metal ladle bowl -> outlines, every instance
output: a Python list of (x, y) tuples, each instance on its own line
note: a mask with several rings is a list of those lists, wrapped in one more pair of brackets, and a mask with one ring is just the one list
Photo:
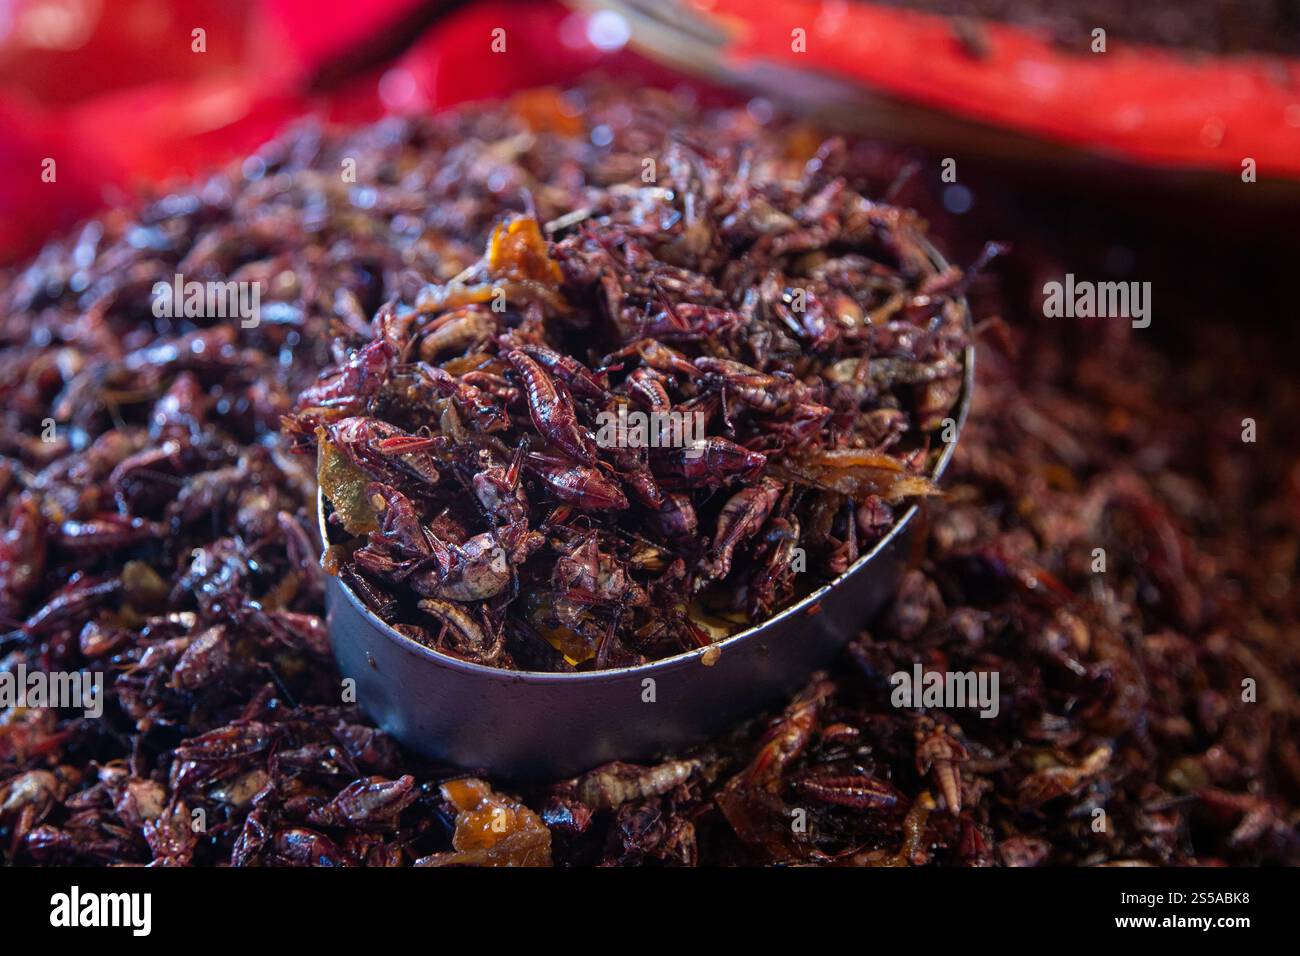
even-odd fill
[[(384, 729), (416, 753), (513, 780), (553, 779), (571, 776), (611, 760), (646, 760), (700, 743), (762, 709), (782, 701), (832, 658), (880, 610), (892, 594), (910, 555), (920, 505), (912, 504), (879, 542), (841, 575), (765, 621), (711, 645), (638, 666), (582, 672), (558, 673), (509, 671), (469, 662), (436, 651), (402, 635), (380, 619), (337, 577), (326, 578), (327, 619), (335, 655), (343, 675), (354, 680), (358, 704)], [(964, 384), (956, 406), (956, 433), (941, 453), (931, 476), (938, 481), (950, 464), (969, 406), (974, 384), (974, 344), (964, 351)], [(328, 543), (327, 504), (322, 494), (317, 500), (321, 539)], [(947, 262), (931, 247), (932, 260), (941, 271)], [(960, 303), (970, 328), (969, 307), (963, 298)]]

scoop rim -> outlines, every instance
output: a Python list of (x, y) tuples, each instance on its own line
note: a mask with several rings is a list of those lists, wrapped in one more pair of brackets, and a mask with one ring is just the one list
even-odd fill
[[(727, 651), (790, 618), (809, 613), (836, 588), (843, 587), (902, 535), (921, 509), (921, 504), (913, 503), (874, 546), (842, 573), (794, 603), (761, 622), (711, 644), (640, 664), (586, 671), (553, 672), (499, 668), (462, 659), (429, 647), (401, 633), (373, 612), (340, 577), (333, 578), (341, 592), (366, 622), (386, 637), (434, 663), (470, 674), (508, 683), (559, 683), (643, 678), (693, 665), (706, 666), (701, 660), (706, 654), (727, 657)], [(961, 394), (957, 400), (954, 437), (945, 446), (933, 468), (930, 478), (937, 483), (946, 471), (955, 455), (970, 410), (975, 383), (975, 345), (973, 338), (963, 351), (963, 377)], [(329, 547), (328, 510), (323, 492), (317, 488), (318, 528), (323, 548)], [(923, 236), (920, 242), (939, 272), (948, 268), (947, 259)], [(956, 300), (963, 312), (966, 329), (973, 334), (973, 324), (967, 296), (961, 295)]]

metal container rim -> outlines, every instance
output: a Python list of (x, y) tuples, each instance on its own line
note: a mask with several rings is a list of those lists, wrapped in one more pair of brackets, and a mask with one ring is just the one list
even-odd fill
[[(728, 649), (787, 619), (806, 613), (820, 602), (834, 589), (847, 583), (901, 535), (914, 519), (921, 506), (913, 503), (870, 551), (860, 557), (843, 573), (771, 617), (715, 643), (638, 665), (579, 672), (551, 672), (502, 669), (464, 660), (428, 647), (400, 633), (373, 612), (341, 578), (334, 579), (340, 591), (366, 622), (392, 642), (443, 667), (505, 683), (565, 684), (598, 682), (651, 677), (695, 664), (707, 653), (726, 654)], [(947, 469), (955, 453), (969, 413), (975, 382), (975, 344), (972, 338), (963, 352), (963, 384), (957, 407), (956, 425), (953, 440), (947, 443), (933, 469), (932, 476), (937, 483)], [(318, 530), (323, 547), (328, 547), (329, 537), (325, 497), (318, 487), (317, 496)], [(948, 262), (926, 237), (921, 237), (921, 243), (939, 272), (948, 267)], [(956, 300), (964, 314), (964, 324), (973, 337), (973, 322), (967, 298), (964, 294)]]

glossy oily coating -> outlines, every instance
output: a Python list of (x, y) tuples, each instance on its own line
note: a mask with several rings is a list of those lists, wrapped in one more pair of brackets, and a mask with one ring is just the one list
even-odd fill
[[(565, 180), (568, 161), (501, 172), (470, 141), (500, 141), (528, 100), (505, 107), (381, 125), (340, 136), (306, 127), (276, 143), (255, 163), (133, 210), (112, 210), (0, 279), (0, 619), (2, 669), (97, 670), (105, 678), (102, 716), (33, 705), (0, 710), (0, 857), (6, 863), (253, 865), (642, 864), (1012, 865), (1296, 863), (1298, 616), (1292, 587), (1300, 528), (1294, 454), (1275, 442), (1242, 443), (1237, 424), (1249, 410), (1264, 436), (1284, 434), (1300, 413), (1281, 350), (1215, 320), (1183, 326), (1199, 359), (1177, 367), (1126, 330), (1073, 350), (1077, 327), (1016, 318), (986, 326), (980, 341), (980, 385), (944, 498), (927, 503), (928, 539), (892, 605), (838, 664), (786, 705), (701, 748), (648, 765), (613, 764), (521, 793), (405, 754), (342, 698), (323, 623), (319, 547), (312, 539), (315, 461), (290, 454), (279, 423), (323, 368), (349, 360), (329, 349), (338, 327), (368, 341), (375, 313), (475, 264), (506, 210), (548, 222), (563, 211), (540, 184)], [(155, 318), (150, 289), (177, 274), (265, 281), (261, 324)], [(999, 715), (893, 707), (890, 677), (920, 663), (933, 671), (998, 671)], [(662, 94), (584, 91), (533, 122), (618, 128), (627, 137), (699, 111)], [(899, 166), (851, 143), (845, 165), (882, 190)], [(427, 479), (426, 448), (399, 443), (398, 483)], [(784, 139), (804, 162), (818, 154), (823, 138), (792, 133)], [(356, 184), (339, 181), (341, 158), (358, 157)], [(507, 370), (474, 388), (521, 388)], [(575, 402), (596, 389), (575, 374), (566, 386)], [(497, 514), (511, 515), (507, 461)], [(806, 832), (790, 830), (791, 808), (808, 812)], [(1095, 548), (1108, 555), (1104, 576), (1094, 571)], [(1242, 700), (1245, 679), (1258, 687), (1254, 704)], [(519, 349), (548, 371), (546, 352)], [(532, 428), (522, 405), (510, 421)]]

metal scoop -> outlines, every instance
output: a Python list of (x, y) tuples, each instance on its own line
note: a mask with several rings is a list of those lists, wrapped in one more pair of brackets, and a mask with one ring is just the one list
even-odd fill
[[(910, 554), (919, 507), (913, 504), (870, 552), (860, 557), (845, 573), (764, 622), (709, 646), (638, 666), (578, 673), (548, 673), (502, 670), (450, 657), (404, 636), (373, 614), (339, 578), (329, 576), (326, 591), (327, 614), (334, 652), (343, 675), (355, 680), (358, 703), (380, 726), (410, 748), (427, 756), (515, 780), (565, 778), (612, 760), (644, 760), (706, 741), (740, 720), (788, 697), (813, 671), (824, 666), (879, 611), (892, 594)], [(967, 414), (974, 383), (974, 345), (964, 353), (964, 382), (954, 418), (959, 433)], [(932, 476), (939, 480), (952, 459), (957, 440), (947, 443)], [(328, 542), (327, 503), (319, 497), (321, 540)], [(932, 248), (931, 257), (941, 271), (947, 264)]]

